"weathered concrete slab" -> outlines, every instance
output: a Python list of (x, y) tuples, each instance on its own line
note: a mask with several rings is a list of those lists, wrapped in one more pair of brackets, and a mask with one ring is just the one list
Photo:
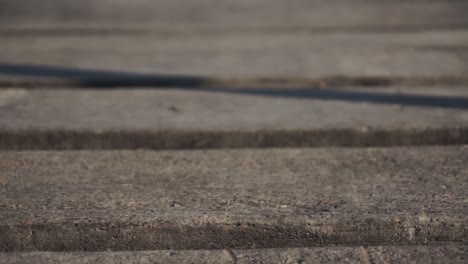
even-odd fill
[(0, 91), (0, 145), (2, 149), (96, 149), (149, 148), (156, 149), (211, 148), (322, 146), (334, 145), (349, 146), (389, 145), (454, 144), (468, 143), (468, 90), (463, 87), (413, 88), (339, 89), (222, 88), (184, 87), (177, 89), (133, 89), (37, 90), (9, 89)]
[(0, 85), (5, 86), (55, 79), (80, 80), (81, 86), (98, 77), (115, 85), (123, 76), (139, 84), (146, 83), (154, 86), (162, 83), (154, 80), (169, 74), (175, 74), (231, 78), (285, 77), (290, 78), (318, 78), (340, 76), (359, 78), (366, 77), (396, 78), (401, 77), (446, 77), (462, 79), (467, 83), (468, 59), (467, 47), (468, 5), (465, 1), (414, 1), (410, 3), (403, 1), (313, 1), (305, 0), (289, 1), (286, 6), (283, 1), (222, 1), (206, 0), (181, 3), (167, 0), (161, 1), (142, 0), (129, 2), (117, 0), (83, 1), (58, 1), (49, 0), (37, 2), (2, 0), (0, 14), (0, 58)]
[(466, 15), (468, 4), (464, 1), (455, 0), (445, 1), (408, 1), (342, 0), (337, 1), (315, 0), (297, 0), (285, 2), (280, 0), (251, 0), (229, 1), (201, 0), (186, 2), (163, 0), (154, 1), (148, 0), (125, 1), (119, 0), (85, 0), (81, 1), (65, 0), (60, 1), (44, 0), (32, 2), (25, 0), (0, 0), (0, 20), (2, 25), (12, 25), (24, 24), (29, 25), (52, 24), (56, 25), (65, 24), (91, 25), (102, 24), (115, 27), (124, 24), (143, 24), (151, 27), (164, 26), (195, 27), (199, 26), (224, 28), (228, 27), (245, 28), (268, 26), (293, 27), (337, 27), (352, 28), (361, 26), (366, 27), (431, 26), (466, 26), (468, 22)]
[(371, 77), (388, 78), (419, 78), (447, 77), (464, 80), (464, 84), (468, 83), (468, 31), (438, 31), (374, 33), (341, 33), (325, 32), (319, 33), (287, 31), (283, 32), (198, 32), (178, 33), (171, 29), (167, 32), (127, 33), (97, 32), (89, 34), (66, 29), (61, 33), (34, 32), (2, 35), (0, 45), (0, 85), (4, 86), (38, 82), (48, 80), (59, 80), (74, 81), (86, 86), (91, 81), (97, 79), (118, 86), (121, 80), (133, 80), (135, 85), (160, 85), (164, 81), (156, 81), (175, 75), (204, 76), (222, 78), (298, 78), (319, 79), (325, 77), (343, 76), (353, 78)]
[(19, 250), (110, 250), (203, 249), (286, 247), (301, 247), (336, 244), (359, 245), (386, 244), (464, 244), (468, 238), (467, 180), (468, 148), (464, 146), (447, 147), (344, 149), (310, 149), (155, 152), (142, 151), (0, 152), (0, 249), (4, 251)]
[(388, 263), (465, 263), (467, 246), (444, 246), (413, 246), (399, 247), (385, 246), (383, 247), (338, 247), (316, 248), (274, 249), (240, 250), (182, 251), (151, 251), (129, 252), (72, 252), (64, 253), (54, 252), (0, 253), (0, 263), (8, 264), (19, 263), (68, 263), (72, 264), (101, 263), (197, 263), (314, 263)]

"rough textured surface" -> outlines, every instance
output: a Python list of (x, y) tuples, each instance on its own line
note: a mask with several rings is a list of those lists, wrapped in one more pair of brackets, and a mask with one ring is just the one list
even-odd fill
[(276, 249), (243, 250), (181, 251), (151, 251), (129, 252), (82, 252), (66, 253), (44, 252), (18, 253), (0, 253), (0, 263), (6, 264), (21, 263), (68, 263), (73, 264), (98, 263), (102, 264), (113, 263), (228, 263), (343, 263), (374, 263), (378, 264), (399, 263), (466, 263), (466, 250), (468, 250), (467, 246), (451, 247), (425, 246), (408, 246), (404, 247), (385, 246), (381, 247), (338, 247), (316, 248)]
[(468, 90), (463, 87), (435, 88), (394, 88), (373, 89), (257, 89), (253, 88), (199, 89), (195, 88), (179, 89), (136, 89), (38, 90), (10, 89), (0, 91), (0, 145), (2, 149), (105, 149), (128, 148), (177, 149), (186, 148), (279, 147), (340, 145), (348, 146), (386, 145), (455, 144), (468, 143)]
[(5, 251), (18, 250), (110, 250), (201, 249), (236, 248), (295, 247), (337, 244), (367, 245), (374, 244), (413, 244), (464, 243), (468, 240), (467, 177), (468, 148), (464, 146), (452, 147), (341, 149), (309, 149), (160, 152), (137, 151), (95, 152), (0, 152), (0, 249)]
[[(468, 1), (455, 0), (400, 1), (344, 0), (243, 0), (233, 1), (111, 0), (55, 1), (0, 0), (0, 149), (167, 149), (338, 146), (381, 146), (468, 143)], [(140, 262), (272, 262), (303, 263), (345, 262), (364, 263), (413, 262), (465, 263), (468, 228), (468, 148), (462, 145), (451, 147), (344, 149), (308, 149), (159, 152), (142, 151), (0, 152), (0, 251), (36, 251), (173, 250), (134, 252), (32, 252), (0, 253), (0, 263), (49, 262), (91, 263)], [(307, 247), (322, 245), (357, 245), (365, 247), (341, 247), (245, 250), (249, 248)], [(202, 249), (206, 251), (173, 251), (179, 249)], [(229, 249), (221, 252), (206, 249)], [(82, 90), (61, 90), (78, 87)]]

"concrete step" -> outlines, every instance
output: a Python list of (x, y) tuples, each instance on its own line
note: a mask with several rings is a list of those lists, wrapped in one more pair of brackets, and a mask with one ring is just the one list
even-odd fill
[(195, 263), (312, 263), (400, 263), (466, 263), (466, 252), (468, 248), (464, 246), (384, 246), (378, 247), (373, 246), (369, 247), (339, 247), (272, 249), (236, 250), (170, 251), (108, 252), (33, 252), (0, 253), (0, 263), (7, 264), (22, 263), (68, 263), (72, 264), (95, 263)]
[(195, 249), (304, 247), (323, 245), (462, 245), (468, 240), (467, 180), (468, 148), (464, 146), (440, 147), (398, 148), (356, 148), (183, 151), (142, 151), (0, 152), (0, 251), (64, 251)]
[(401, 78), (447, 78), (466, 86), (468, 82), (466, 74), (468, 67), (468, 30), (449, 30), (394, 32), (335, 33), (331, 32), (313, 33), (302, 31), (271, 32), (267, 31), (253, 32), (213, 32), (201, 33), (194, 31), (179, 33), (172, 28), (168, 28), (168, 32), (113, 33), (93, 32), (88, 33), (65, 28), (60, 32), (34, 31), (16, 34), (0, 31), (0, 56), (2, 60), (0, 67), (0, 86), (48, 86), (60, 80), (64, 85), (87, 86), (97, 85), (120, 86), (124, 85), (153, 86), (164, 84), (164, 80), (180, 77), (181, 83), (189, 77), (239, 79), (268, 77), (273, 78), (307, 79), (318, 80), (325, 78), (341, 77), (354, 78), (380, 78), (385, 83)]
[(140, 148), (163, 149), (269, 147), (342, 146), (381, 146), (468, 143), (468, 90), (463, 87), (402, 87), (354, 89), (272, 88), (238, 88), (192, 87), (188, 86), (174, 89), (86, 89), (82, 90), (32, 89), (0, 89), (0, 149), (131, 149)]
[(218, 28), (247, 28), (267, 26), (288, 27), (298, 26), (303, 27), (322, 28), (333, 27), (351, 28), (362, 27), (379, 28), (430, 26), (449, 27), (466, 26), (468, 22), (466, 15), (468, 4), (464, 1), (457, 0), (435, 1), (410, 1), (340, 0), (331, 2), (324, 0), (295, 0), (286, 2), (279, 0), (244, 0), (236, 1), (202, 0), (187, 2), (164, 0), (153, 1), (149, 0), (136, 0), (131, 2), (118, 0), (84, 0), (80, 1), (66, 0), (59, 1), (49, 0), (43, 0), (39, 2), (33, 2), (25, 0), (0, 0), (0, 25), (24, 25), (35, 26), (44, 24), (89, 26), (102, 24), (112, 27), (117, 27), (123, 24), (181, 28), (205, 27)]

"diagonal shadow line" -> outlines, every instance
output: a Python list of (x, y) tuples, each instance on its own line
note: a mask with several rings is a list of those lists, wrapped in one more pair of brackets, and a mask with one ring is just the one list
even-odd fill
[(338, 89), (319, 89), (311, 87), (305, 88), (290, 88), (286, 87), (281, 88), (253, 87), (235, 87), (217, 82), (213, 78), (184, 75), (151, 74), (114, 71), (109, 71), (35, 65), (7, 64), (0, 64), (0, 74), (13, 76), (46, 78), (57, 78), (73, 82), (82, 88), (103, 89), (109, 89), (128, 86), (153, 88), (157, 89), (172, 88), (183, 90), (192, 90), (209, 92), (285, 98), (327, 100), (332, 100), (352, 102), (362, 102), (382, 104), (403, 105), (425, 107), (434, 107), (464, 109), (468, 109), (468, 97), (404, 94), (393, 94), (371, 91), (362, 91)]
[(111, 71), (88, 69), (81, 69), (65, 67), (59, 67), (39, 65), (5, 64), (0, 64), (0, 75), (5, 75), (25, 77), (50, 78), (64, 79), (75, 83), (78, 85), (87, 87), (92, 86), (97, 86), (103, 88), (109, 87), (109, 88), (128, 85), (145, 86), (165, 86), (167, 87), (178, 86), (197, 87), (202, 85), (207, 81), (206, 78), (186, 75), (149, 74), (145, 73), (137, 73), (118, 71)]
[[(270, 89), (260, 88), (230, 88), (221, 90), (221, 92), (226, 93), (240, 94), (258, 96), (263, 96), (289, 98), (327, 100), (332, 100), (362, 103), (370, 103), (414, 106), (429, 107), (453, 108), (458, 109), (468, 109), (468, 97), (441, 96), (429, 95), (391, 94), (379, 92), (357, 91), (352, 91), (340, 89), (325, 89), (303, 88)], [(220, 89), (216, 89), (204, 88), (204, 90), (220, 92)]]

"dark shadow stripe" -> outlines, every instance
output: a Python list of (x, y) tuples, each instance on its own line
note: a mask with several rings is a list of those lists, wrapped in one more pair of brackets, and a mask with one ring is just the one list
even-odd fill
[[(236, 94), (254, 96), (259, 96), (321, 100), (333, 100), (351, 102), (362, 102), (408, 106), (452, 108), (457, 109), (468, 109), (468, 97), (408, 94), (398, 93), (386, 93), (369, 89), (365, 91), (337, 88), (364, 87), (372, 88), (408, 85), (420, 85), (431, 86), (444, 84), (449, 85), (468, 85), (468, 79), (443, 77), (437, 78), (420, 78), (358, 77), (333, 77), (313, 80), (305, 79), (271, 78), (235, 79), (221, 79), (199, 76), (140, 73), (84, 69), (38, 65), (0, 64), (0, 86), (7, 88), (18, 87), (34, 89), (46, 88), (50, 89), (55, 87), (89, 89), (114, 89), (119, 88), (132, 89), (139, 88), (156, 89), (173, 88), (183, 90), (193, 90), (206, 92)], [(6, 76), (7, 80), (1, 78), (2, 74)], [(7, 79), (13, 77), (21, 79)]]
[(430, 107), (450, 108), (459, 109), (468, 109), (468, 98), (464, 97), (424, 95), (389, 93), (376, 92), (374, 91), (360, 91), (340, 89), (311, 89), (291, 88), (283, 89), (234, 88), (225, 90), (215, 89), (203, 89), (208, 91), (246, 95), (288, 98), (326, 100), (354, 102), (360, 103), (364, 102), (378, 104), (386, 104), (407, 106)]
[(347, 87), (351, 86), (374, 87), (384, 87), (398, 85), (422, 85), (426, 86), (449, 85), (468, 85), (468, 77), (444, 76), (415, 76), (411, 77), (391, 76), (331, 76), (313, 79), (307, 78), (291, 78), (273, 77), (251, 78), (218, 78), (206, 76), (185, 75), (181, 74), (147, 73), (80, 68), (47, 65), (29, 64), (0, 63), (0, 88), (5, 87), (48, 88), (115, 88), (132, 86), (137, 87), (152, 87), (156, 88), (167, 87), (176, 87), (185, 86), (182, 88), (205, 87), (286, 87), (290, 86), (306, 88), (321, 87)]
[[(46, 86), (49, 81), (51, 85), (56, 84), (83, 86), (112, 87), (124, 85), (129, 85), (144, 86), (148, 85), (155, 86), (173, 86), (196, 87), (200, 86), (207, 81), (205, 77), (200, 77), (185, 75), (153, 74), (118, 71), (114, 71), (91, 69), (86, 69), (40, 65), (16, 64), (0, 64), (0, 76), (3, 75), (6, 77), (35, 78), (38, 83), (43, 82)], [(12, 84), (20, 84), (23, 80), (11, 80)], [(26, 84), (32, 80), (25, 79)], [(7, 78), (4, 82), (8, 82)], [(7, 83), (3, 83), (5, 86)]]

